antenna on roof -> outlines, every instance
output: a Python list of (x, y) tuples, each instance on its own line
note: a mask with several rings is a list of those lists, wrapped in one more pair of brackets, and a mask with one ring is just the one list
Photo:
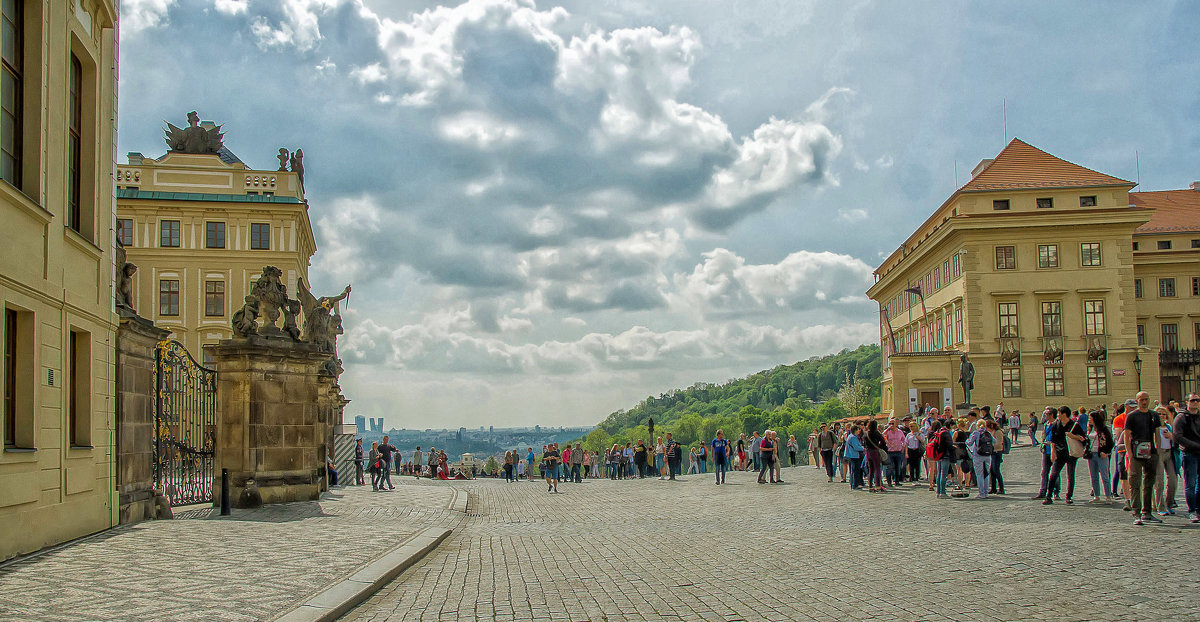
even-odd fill
[(1007, 144), (1007, 130), (1006, 107), (1006, 100), (1002, 98), (1002, 118), (1004, 138), (1004, 144)]
[(1139, 155), (1137, 150), (1135, 150), (1135, 162), (1136, 172), (1137, 178), (1136, 178), (1138, 186), (1140, 187), (1140, 162)]
[(959, 183), (957, 167), (957, 161), (955, 158), (954, 163), (955, 186), (956, 191), (959, 187)]

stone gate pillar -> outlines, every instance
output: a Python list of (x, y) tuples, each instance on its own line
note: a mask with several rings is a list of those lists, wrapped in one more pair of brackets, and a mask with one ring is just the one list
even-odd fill
[(255, 507), (262, 504), (317, 499), (325, 483), (325, 437), (320, 403), (325, 386), (318, 374), (330, 355), (312, 344), (283, 338), (255, 336), (224, 341), (210, 348), (217, 372), (218, 421), (215, 459), (214, 504), (219, 504), (221, 492), (221, 468), (230, 469), (230, 500), (234, 507)]
[(150, 321), (137, 316), (121, 317), (116, 339), (117, 375), (115, 421), (117, 440), (116, 468), (119, 503), (119, 524), (126, 524), (156, 517), (153, 464), (155, 443), (154, 417), (156, 389), (156, 372), (155, 353), (157, 344), (169, 335), (170, 331), (158, 328)]

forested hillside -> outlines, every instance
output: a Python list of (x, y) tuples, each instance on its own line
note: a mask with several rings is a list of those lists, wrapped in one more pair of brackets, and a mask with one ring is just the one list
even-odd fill
[(608, 448), (614, 442), (649, 440), (648, 420), (653, 417), (656, 437), (669, 430), (681, 442), (688, 445), (712, 438), (718, 427), (734, 438), (739, 433), (774, 429), (785, 437), (793, 433), (803, 444), (810, 430), (821, 422), (878, 411), (880, 402), (881, 352), (878, 345), (863, 345), (858, 348), (823, 357), (816, 357), (790, 365), (783, 365), (719, 385), (702, 383), (647, 398), (631, 409), (611, 413), (584, 441), (590, 449)]

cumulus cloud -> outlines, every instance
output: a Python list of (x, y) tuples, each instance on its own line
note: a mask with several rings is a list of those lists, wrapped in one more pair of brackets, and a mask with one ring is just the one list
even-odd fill
[(248, 9), (249, 0), (214, 0), (214, 8), (219, 12), (229, 15), (236, 15), (246, 13)]
[(675, 274), (675, 282), (681, 296), (694, 308), (708, 314), (739, 313), (768, 310), (809, 310), (830, 305), (864, 303), (866, 299), (863, 293), (871, 282), (871, 268), (862, 261), (851, 256), (827, 252), (800, 251), (792, 253), (776, 264), (747, 264), (745, 259), (726, 249), (720, 248), (704, 254), (704, 261), (689, 274)]
[[(255, 17), (251, 24), (251, 31), (255, 36), (260, 47), (265, 49), (291, 47), (301, 51), (313, 50), (322, 38), (319, 25), (320, 17), (331, 9), (341, 4), (344, 0), (272, 0), (276, 6), (270, 15), (260, 15)], [(246, 9), (246, 2), (239, 3), (235, 0), (230, 4), (240, 4)], [(218, 6), (223, 2), (231, 0), (218, 0)]]
[(133, 34), (151, 28), (167, 24), (168, 12), (172, 6), (176, 4), (176, 0), (120, 0), (120, 11), (121, 29), (123, 34)]

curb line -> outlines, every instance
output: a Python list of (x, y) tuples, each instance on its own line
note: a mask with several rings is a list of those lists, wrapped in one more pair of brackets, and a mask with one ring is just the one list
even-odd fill
[(367, 599), (434, 549), (452, 533), (450, 529), (432, 527), (424, 530), (382, 556), (369, 563), (347, 578), (330, 585), (293, 609), (273, 619), (273, 622), (333, 622)]
[(451, 488), (454, 494), (448, 506), (448, 510), (457, 511), (465, 514), (467, 511), (468, 496), (467, 492), (461, 490), (456, 488)]

